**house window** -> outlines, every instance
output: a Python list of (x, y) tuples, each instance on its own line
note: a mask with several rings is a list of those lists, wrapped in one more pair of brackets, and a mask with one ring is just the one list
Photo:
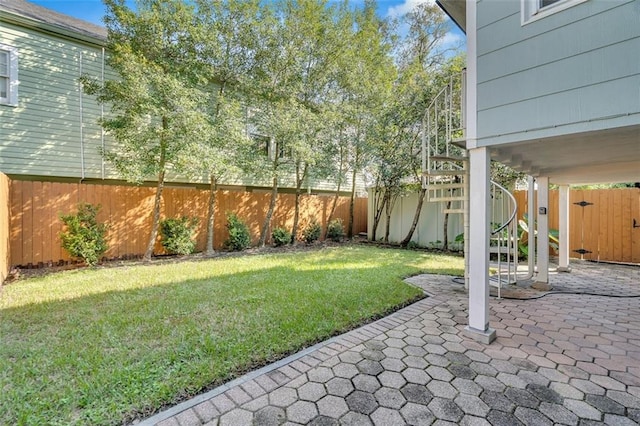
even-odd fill
[(524, 25), (537, 20), (556, 13), (589, 0), (521, 0), (521, 11), (522, 25)]
[(560, 1), (561, 0), (540, 0), (540, 7), (541, 9), (554, 4)]
[(18, 96), (17, 98), (18, 82), (17, 78), (18, 66), (18, 59), (17, 50), (11, 47), (3, 45), (0, 45), (0, 104), (12, 105), (13, 106), (17, 105)]
[(268, 157), (271, 143), (271, 139), (267, 136), (252, 133), (250, 136), (253, 141), (254, 145), (255, 152), (262, 156)]

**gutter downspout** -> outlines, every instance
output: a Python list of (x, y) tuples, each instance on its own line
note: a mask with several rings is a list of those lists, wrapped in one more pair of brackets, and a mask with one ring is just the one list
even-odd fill
[(534, 176), (528, 176), (527, 181), (528, 185), (527, 206), (527, 224), (529, 232), (528, 241), (528, 270), (527, 275), (522, 279), (527, 280), (532, 279), (535, 271), (535, 253), (536, 249), (535, 238), (535, 197)]
[[(78, 81), (79, 87), (79, 108), (80, 130), (80, 149), (81, 171), (81, 181), (85, 179), (85, 172), (84, 149), (84, 133), (83, 129), (84, 125), (83, 120), (83, 85), (81, 81)], [(82, 62), (83, 60), (83, 54), (84, 53), (80, 52), (79, 57), (79, 77), (81, 77), (83, 72)]]
[[(100, 104), (101, 108), (100, 114), (101, 124), (101, 176), (103, 181), (105, 178), (105, 162), (104, 158), (105, 144), (105, 133), (103, 125), (102, 127), (102, 122), (104, 118), (104, 104), (102, 103)], [(101, 83), (104, 87), (105, 56), (105, 49), (106, 48), (102, 47), (101, 70)]]

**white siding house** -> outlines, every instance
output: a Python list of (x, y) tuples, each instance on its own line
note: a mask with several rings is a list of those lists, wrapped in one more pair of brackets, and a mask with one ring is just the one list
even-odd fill
[[(439, 0), (439, 4), (467, 34), (466, 141), (470, 162), (470, 185), (469, 208), (471, 212), (469, 239), (469, 335), (488, 343), (496, 336), (489, 324), (488, 294), (489, 232), (490, 221), (488, 161), (494, 159), (535, 177), (538, 185), (538, 235), (548, 235), (548, 184), (561, 185), (561, 234), (560, 267), (568, 268), (568, 252), (566, 241), (568, 184), (640, 182), (640, 0)], [(548, 284), (548, 244), (541, 237), (538, 242), (538, 282)]]

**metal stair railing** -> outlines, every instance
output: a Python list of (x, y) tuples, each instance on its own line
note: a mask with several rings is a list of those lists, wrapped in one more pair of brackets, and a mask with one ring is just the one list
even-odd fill
[(517, 202), (513, 194), (497, 182), (491, 181), (492, 205), (492, 215), (494, 220), (498, 219), (499, 223), (496, 228), (492, 230), (490, 240), (490, 251), (497, 254), (497, 259), (498, 271), (494, 281), (497, 281), (497, 286), (498, 298), (501, 298), (501, 290), (504, 279), (504, 274), (502, 268), (502, 255), (504, 254), (506, 258), (506, 284), (517, 284), (518, 253), (517, 210)]
[[(465, 213), (465, 234), (468, 230), (468, 165), (464, 134), (464, 113), (466, 76), (464, 71), (458, 76), (451, 76), (448, 82), (437, 94), (425, 111), (421, 127), (422, 163), (422, 186), (427, 192), (427, 202), (451, 202), (453, 206), (444, 213)], [(497, 223), (491, 234), (489, 245), (491, 252), (496, 254), (498, 259), (498, 274), (490, 281), (497, 281), (498, 297), (501, 298), (501, 289), (503, 282), (515, 284), (517, 277), (518, 241), (517, 226), (517, 201), (507, 189), (491, 180), (492, 210), (493, 221)], [(502, 256), (506, 257), (506, 274), (503, 273)], [(468, 244), (465, 242), (465, 256), (468, 255)]]

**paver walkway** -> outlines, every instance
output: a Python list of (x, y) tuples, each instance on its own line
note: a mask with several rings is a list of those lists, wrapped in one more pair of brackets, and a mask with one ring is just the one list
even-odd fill
[(407, 280), (423, 289), (431, 296), (383, 319), (330, 340), (143, 421), (144, 425), (174, 426), (201, 425), (273, 425), (288, 424), (335, 425), (488, 425), (589, 425), (593, 424), (636, 425), (640, 422), (640, 297), (628, 297), (640, 294), (640, 268), (577, 262), (571, 273), (551, 275), (551, 281), (556, 289), (610, 295), (552, 294), (533, 300), (491, 299), (491, 326), (497, 330), (497, 340), (487, 347), (464, 337), (463, 330), (467, 323), (467, 294), (447, 276), (422, 275)]

